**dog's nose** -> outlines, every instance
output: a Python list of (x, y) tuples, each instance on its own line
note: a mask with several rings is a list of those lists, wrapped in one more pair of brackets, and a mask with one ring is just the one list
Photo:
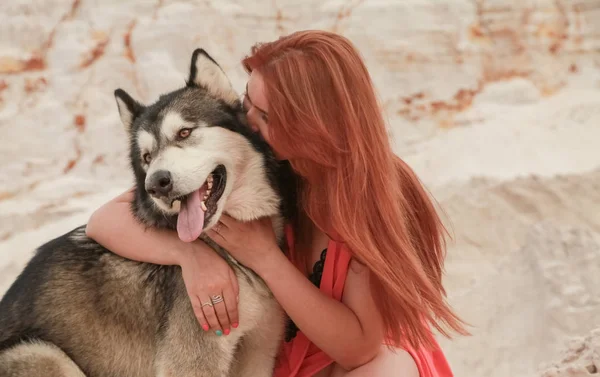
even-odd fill
[(153, 196), (157, 197), (166, 196), (172, 191), (173, 185), (170, 172), (165, 170), (162, 170), (155, 173), (146, 181), (145, 188), (148, 193)]

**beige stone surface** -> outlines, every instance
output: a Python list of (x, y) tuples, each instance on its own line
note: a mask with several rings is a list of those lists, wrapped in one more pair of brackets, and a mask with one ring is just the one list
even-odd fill
[(205, 47), (222, 65), (240, 92), (246, 82), (239, 62), (252, 45), (299, 29), (320, 28), (341, 32), (357, 44), (371, 72), (383, 106), (397, 153), (412, 165), (438, 200), (455, 237), (448, 251), (446, 283), (450, 301), (472, 326), (473, 336), (440, 341), (457, 376), (585, 376), (598, 367), (598, 335), (600, 304), (600, 0), (395, 0), (347, 1), (284, 0), (247, 2), (228, 0), (187, 1), (105, 0), (13, 0), (0, 2), (0, 271), (0, 292), (4, 292), (38, 245), (85, 221), (94, 209), (132, 184), (126, 158), (127, 142), (119, 121), (112, 91), (121, 86), (142, 101), (151, 101), (160, 93), (183, 84), (192, 49)]

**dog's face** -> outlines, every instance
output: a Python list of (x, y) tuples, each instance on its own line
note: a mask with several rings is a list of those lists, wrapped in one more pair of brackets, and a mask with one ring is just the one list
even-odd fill
[(177, 228), (181, 240), (189, 242), (197, 238), (201, 232), (213, 226), (224, 211), (239, 220), (249, 220), (280, 213), (280, 187), (278, 177), (282, 164), (275, 159), (267, 144), (245, 124), (245, 115), (238, 97), (225, 74), (218, 65), (205, 51), (198, 49), (193, 54), (188, 81), (185, 87), (162, 96), (153, 105), (143, 106), (119, 88), (115, 93), (121, 120), (130, 134), (130, 157), (137, 184), (134, 209), (138, 217), (148, 225)]

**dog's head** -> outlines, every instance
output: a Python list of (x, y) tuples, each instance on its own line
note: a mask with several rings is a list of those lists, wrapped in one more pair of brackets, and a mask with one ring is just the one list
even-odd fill
[[(136, 195), (133, 209), (139, 219), (150, 226), (176, 228), (181, 239), (190, 242), (216, 223), (223, 212), (243, 221), (282, 213), (282, 197), (293, 191), (293, 176), (287, 163), (276, 160), (268, 144), (248, 127), (242, 105), (228, 78), (217, 63), (203, 49), (197, 49), (193, 54), (187, 83), (185, 87), (163, 95), (154, 103), (145, 107), (120, 88), (115, 91), (120, 117), (130, 137), (130, 159), (136, 181)], [(290, 209), (293, 204), (290, 196)]]

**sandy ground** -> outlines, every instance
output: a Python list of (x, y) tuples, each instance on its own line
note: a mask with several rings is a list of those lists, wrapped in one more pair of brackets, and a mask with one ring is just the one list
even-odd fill
[(182, 1), (80, 1), (41, 0), (0, 3), (0, 128), (4, 135), (0, 142), (0, 294), (5, 291), (38, 245), (86, 221), (93, 210), (131, 185), (124, 134), (119, 121), (112, 91), (121, 86), (144, 102), (183, 83), (192, 49), (204, 46), (222, 65), (240, 91), (246, 79), (238, 62), (254, 42), (272, 39), (297, 29), (324, 28), (350, 36), (364, 54), (388, 118), (396, 152), (412, 165), (438, 201), (454, 237), (448, 251), (446, 282), (451, 304), (472, 325), (470, 338), (439, 339), (457, 376), (505, 377), (522, 376), (589, 376), (600, 368), (600, 305), (600, 4), (598, 0), (549, 1), (347, 1), (259, 1), (250, 8), (237, 1), (209, 1), (201, 3)]

